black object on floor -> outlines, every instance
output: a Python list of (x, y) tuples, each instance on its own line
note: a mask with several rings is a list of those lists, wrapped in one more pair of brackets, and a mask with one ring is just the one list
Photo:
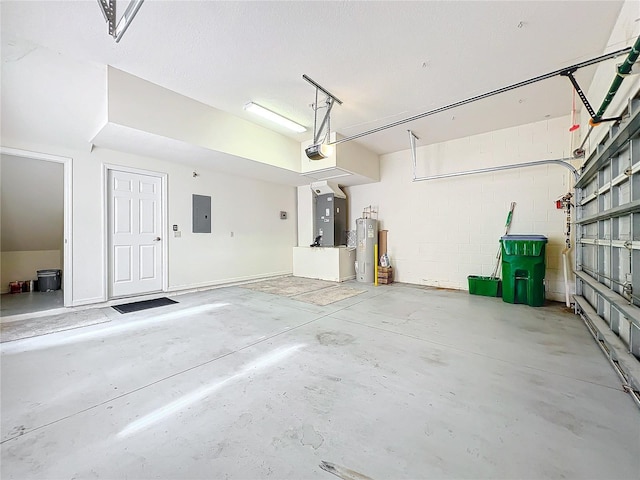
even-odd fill
[(129, 313), (143, 310), (173, 304), (178, 302), (173, 300), (166, 297), (161, 298), (118, 305), (111, 307), (122, 314)]

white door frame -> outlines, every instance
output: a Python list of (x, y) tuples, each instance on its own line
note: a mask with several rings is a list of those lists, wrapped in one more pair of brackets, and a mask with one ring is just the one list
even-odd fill
[(72, 158), (0, 146), (0, 152), (1, 154), (52, 162), (63, 164), (63, 224), (64, 243), (63, 248), (63, 277), (64, 281), (63, 290), (63, 306), (68, 307), (73, 305), (73, 292), (72, 288), (73, 284), (72, 278), (73, 274), (72, 239), (72, 162)]
[[(108, 186), (109, 176), (109, 171), (117, 171), (151, 176), (161, 178), (161, 230), (163, 237), (162, 246), (162, 292), (168, 291), (168, 242), (169, 238), (168, 221), (167, 184), (167, 174), (159, 172), (113, 164), (103, 163), (103, 178), (102, 182), (103, 194), (102, 222), (104, 227), (103, 246), (103, 266), (105, 274), (104, 295), (105, 302), (115, 297), (111, 296), (111, 287), (112, 281), (109, 262), (110, 262), (109, 241), (109, 227), (108, 220), (109, 190)], [(138, 296), (143, 296), (146, 294), (141, 294)]]

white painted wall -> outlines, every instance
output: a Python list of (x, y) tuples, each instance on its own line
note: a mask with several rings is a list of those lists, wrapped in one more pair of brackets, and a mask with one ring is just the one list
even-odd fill
[(63, 235), (63, 164), (2, 154), (0, 158), (0, 205), (1, 227), (0, 244), (2, 252), (15, 251), (32, 251), (61, 250)]
[(20, 251), (2, 252), (0, 255), (1, 268), (0, 269), (0, 293), (7, 293), (9, 290), (9, 282), (14, 281), (18, 281), (33, 280), (37, 279), (37, 270), (50, 269), (62, 269), (61, 250), (49, 250), (47, 251)]
[(108, 86), (108, 121), (158, 135), (182, 141), (212, 150), (234, 155), (278, 167), (298, 172), (300, 167), (299, 162), (299, 142), (268, 129), (234, 116), (122, 71), (109, 66), (107, 70)]
[[(89, 304), (105, 300), (106, 284), (105, 257), (104, 180), (103, 176), (104, 164), (118, 165), (168, 174), (168, 225), (177, 224), (182, 232), (181, 239), (168, 235), (169, 262), (168, 269), (170, 290), (200, 287), (271, 275), (288, 274), (292, 273), (292, 247), (296, 245), (296, 188), (213, 172), (198, 166), (199, 177), (194, 178), (192, 173), (194, 169), (187, 165), (97, 148), (93, 152), (72, 150), (15, 139), (2, 138), (4, 146), (29, 151), (44, 152), (73, 158), (73, 305)], [(212, 234), (191, 234), (191, 197), (193, 193), (212, 196)], [(280, 220), (279, 213), (282, 209), (290, 214), (288, 220)]]
[[(550, 239), (547, 248), (547, 298), (562, 301), (564, 293), (561, 251), (564, 245), (564, 214), (555, 208), (555, 200), (570, 189), (570, 171), (558, 166), (546, 166), (422, 182), (412, 182), (412, 165), (410, 149), (381, 156), (381, 179), (379, 183), (346, 188), (349, 206), (351, 228), (355, 230), (355, 220), (366, 206), (373, 205), (379, 210), (380, 229), (388, 229), (388, 251), (398, 282), (462, 289), (468, 288), (467, 275), (491, 275), (510, 203), (517, 202), (510, 233), (546, 235)], [(422, 147), (417, 148), (417, 177), (514, 163), (563, 157), (569, 154), (568, 116)]]
[[(337, 162), (338, 166), (347, 170), (358, 174), (368, 178), (374, 181), (379, 181), (380, 177), (380, 166), (379, 155), (377, 155), (355, 141), (351, 141), (336, 145), (338, 157)], [(337, 138), (345, 138), (341, 135), (338, 135)], [(336, 181), (340, 181), (338, 178)]]
[(312, 245), (314, 238), (314, 227), (313, 223), (314, 219), (313, 212), (313, 207), (314, 195), (309, 185), (305, 185), (297, 187), (297, 210), (298, 226), (297, 231), (298, 241), (297, 245), (301, 247)]
[[(272, 184), (255, 180), (199, 170), (200, 176), (194, 179), (190, 171), (170, 173), (169, 192), (170, 204), (169, 225), (178, 224), (183, 233), (181, 238), (170, 238), (170, 289), (174, 289), (255, 278), (268, 275), (288, 274), (292, 273), (292, 248), (296, 243), (296, 192), (295, 187)], [(191, 234), (191, 193), (212, 196), (212, 234)], [(286, 220), (280, 220), (280, 211), (285, 211), (289, 214)]]

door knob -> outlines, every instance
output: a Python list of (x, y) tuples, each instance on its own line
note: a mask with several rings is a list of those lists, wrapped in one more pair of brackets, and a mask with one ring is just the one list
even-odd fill
[(156, 241), (160, 241), (161, 239), (161, 237), (157, 237), (153, 240)]

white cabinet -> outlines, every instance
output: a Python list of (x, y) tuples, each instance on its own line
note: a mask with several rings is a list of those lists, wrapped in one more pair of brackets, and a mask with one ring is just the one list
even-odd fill
[(339, 282), (355, 278), (355, 263), (356, 253), (355, 249), (346, 247), (293, 247), (293, 276)]

